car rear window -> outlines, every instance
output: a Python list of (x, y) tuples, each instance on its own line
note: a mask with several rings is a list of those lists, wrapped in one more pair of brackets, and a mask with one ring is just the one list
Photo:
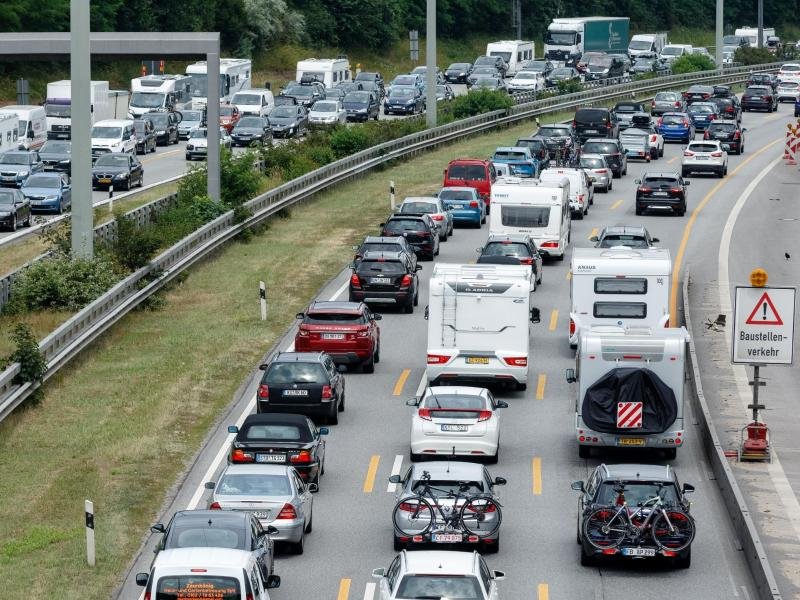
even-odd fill
[(689, 113), (698, 113), (709, 114), (714, 112), (711, 106), (704, 105), (700, 105), (694, 104), (689, 107)]
[(603, 159), (597, 158), (588, 158), (582, 157), (580, 160), (581, 167), (585, 169), (601, 169), (605, 167)]
[(589, 154), (617, 154), (619, 151), (616, 145), (612, 143), (594, 142), (588, 141), (582, 147), (582, 152)]
[(436, 204), (429, 202), (403, 202), (400, 208), (400, 213), (418, 213), (429, 214), (439, 212)]
[[(633, 278), (629, 277), (619, 278), (616, 277), (610, 278), (597, 277), (594, 281), (594, 291), (598, 294), (647, 294), (647, 278)], [(634, 242), (638, 241), (642, 244), (637, 247), (646, 247), (641, 238), (635, 238), (632, 236), (617, 236), (618, 238), (629, 237), (627, 241)], [(625, 243), (622, 239), (618, 241)]]
[(660, 92), (656, 94), (655, 99), (657, 101), (677, 101), (679, 98), (679, 94), (672, 92)]
[(522, 152), (508, 151), (498, 151), (493, 155), (493, 160), (523, 160), (526, 158), (526, 154)]
[(747, 96), (759, 96), (768, 93), (768, 89), (762, 87), (753, 88), (749, 88), (745, 90), (744, 95)]
[(356, 272), (360, 275), (370, 276), (373, 275), (397, 275), (405, 273), (405, 267), (401, 262), (395, 261), (376, 261), (366, 260), (359, 263)]
[(599, 109), (579, 109), (575, 114), (574, 120), (578, 123), (588, 123), (601, 121), (605, 122), (608, 121), (609, 113), (607, 110)]
[(502, 256), (525, 257), (530, 257), (531, 253), (530, 250), (526, 244), (517, 242), (489, 242), (483, 249), (482, 255), (487, 256)]
[(282, 475), (231, 473), (225, 475), (216, 487), (216, 493), (223, 495), (264, 496), (290, 496), (292, 492), (288, 477)]
[(416, 219), (392, 219), (386, 223), (384, 229), (388, 232), (399, 233), (417, 231), (426, 231), (429, 229), (423, 221)]
[(324, 368), (319, 363), (305, 362), (278, 362), (270, 365), (264, 376), (263, 382), (267, 384), (272, 384), (276, 385), (297, 383), (302, 384), (312, 383), (329, 384), (329, 378)]
[(482, 165), (451, 165), (449, 168), (447, 177), (450, 179), (469, 180), (486, 180), (486, 168)]
[(538, 134), (544, 137), (570, 137), (570, 131), (568, 128), (558, 127), (541, 127), (538, 132)]
[(662, 124), (683, 124), (685, 120), (685, 117), (681, 115), (666, 115), (662, 117)]
[[(333, 324), (352, 325), (363, 324), (367, 323), (365, 315), (356, 313), (325, 313), (315, 312), (313, 313), (307, 313), (302, 322), (306, 324), (319, 324), (324, 325)], [(396, 251), (399, 247), (396, 245), (391, 245), (391, 249)], [(386, 246), (390, 246), (388, 243)]]
[[(421, 492), (426, 482), (433, 488), (433, 497), (440, 497), (459, 493), (459, 489), (462, 481), (432, 479), (427, 482), (420, 480), (413, 482), (412, 491), (417, 492)], [(483, 481), (469, 481), (466, 490), (462, 490), (462, 493), (482, 493), (484, 489)], [(460, 598), (458, 595), (454, 598)]]
[(640, 112), (644, 110), (641, 104), (633, 103), (620, 103), (616, 105), (615, 110), (617, 112)]
[(444, 201), (449, 200), (471, 200), (475, 199), (474, 191), (470, 190), (448, 190), (444, 189), (439, 194), (439, 198)]
[(720, 150), (716, 144), (708, 144), (696, 143), (688, 145), (688, 150), (695, 152), (714, 152)]
[(234, 549), (245, 549), (244, 530), (222, 527), (216, 525), (210, 526), (206, 525), (200, 526), (196, 523), (183, 526), (179, 522), (170, 528), (169, 537), (165, 545), (166, 549), (181, 548), (206, 547), (216, 547)]
[[(379, 243), (365, 243), (359, 248), (359, 252), (363, 257), (363, 254), (370, 251), (397, 252), (403, 251), (404, 249), (400, 244), (396, 243), (381, 242)], [(333, 318), (333, 317), (319, 313), (323, 319)], [(339, 315), (343, 318), (349, 318), (354, 315)], [(310, 314), (309, 317), (316, 319), (318, 313), (314, 313), (313, 317)]]
[(526, 147), (530, 148), (534, 152), (546, 149), (543, 140), (531, 140), (521, 139), (516, 141), (516, 145), (522, 147)]
[(514, 206), (502, 205), (500, 210), (502, 225), (510, 227), (547, 227), (549, 222), (550, 210), (550, 206)]
[(737, 130), (736, 124), (732, 123), (712, 123), (709, 129), (710, 132), (720, 132), (731, 133)]
[(647, 304), (636, 302), (594, 302), (593, 314), (595, 318), (621, 318), (642, 319), (647, 317)]
[(244, 427), (241, 433), (237, 438), (243, 441), (310, 441), (311, 437), (310, 433), (307, 427), (301, 427), (297, 425), (274, 423), (272, 424), (254, 424)]
[(400, 583), (396, 597), (401, 598), (431, 598), (438, 599), (442, 598), (464, 600), (479, 600), (484, 597), (483, 593), (480, 588), (476, 577), (459, 575), (405, 575)]
[[(666, 504), (676, 504), (678, 501), (678, 496), (674, 485), (670, 483), (665, 483), (660, 486), (653, 482), (644, 482), (637, 481), (633, 482), (624, 482), (625, 489), (624, 490), (625, 499), (629, 506), (638, 506), (642, 503), (659, 495), (664, 500)], [(615, 504), (617, 497), (617, 493), (614, 489), (618, 482), (614, 481), (605, 481), (600, 487), (597, 494), (596, 500), (597, 504), (611, 505)]]
[(155, 596), (156, 600), (241, 600), (239, 581), (231, 577), (189, 575), (191, 576), (163, 576), (159, 580)]
[(797, 82), (782, 82), (780, 85), (781, 88), (786, 89), (795, 89), (799, 87), (797, 86), (800, 86)]
[[(605, 235), (598, 246), (602, 248), (608, 248), (622, 245), (633, 248), (648, 248), (647, 240), (639, 236), (619, 234)], [(596, 292), (598, 287), (597, 283), (595, 283)], [(605, 292), (597, 292), (600, 293), (607, 293)]]
[(479, 411), (486, 410), (486, 403), (484, 399), (480, 397), (472, 395), (437, 395), (426, 398), (423, 406), (430, 410), (430, 416), (436, 418), (453, 418), (472, 419), (476, 418)]
[(678, 185), (678, 180), (673, 176), (668, 175), (664, 176), (647, 176), (643, 179), (643, 183), (650, 186), (656, 187), (660, 187)]

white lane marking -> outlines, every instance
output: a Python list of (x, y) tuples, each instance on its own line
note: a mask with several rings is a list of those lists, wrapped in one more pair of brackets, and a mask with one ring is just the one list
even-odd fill
[(421, 398), (423, 394), (428, 383), (425, 372), (423, 373), (420, 381), (417, 387), (415, 394), (416, 398)]
[[(726, 315), (726, 322), (732, 324), (732, 305), (730, 293), (729, 264), (730, 245), (735, 224), (744, 206), (752, 193), (760, 183), (782, 159), (781, 155), (774, 160), (752, 180), (742, 193), (731, 211), (723, 229), (718, 261), (718, 279), (720, 312)], [(772, 449), (772, 462), (768, 466), (768, 471), (777, 495), (780, 499), (786, 514), (792, 524), (798, 539), (800, 539), (800, 503), (793, 491), (780, 462), (776, 450)], [(743, 365), (732, 365), (735, 378), (743, 408), (746, 414), (751, 395), (748, 375)], [(731, 337), (726, 335), (725, 340), (728, 347), (728, 354), (731, 355)]]
[[(401, 471), (403, 459), (403, 455), (396, 455), (391, 471), (390, 475), (399, 475)], [(396, 491), (397, 484), (389, 483), (387, 487), (387, 493), (395, 493)]]
[(365, 592), (362, 600), (373, 600), (376, 588), (376, 583), (372, 582), (366, 583)]

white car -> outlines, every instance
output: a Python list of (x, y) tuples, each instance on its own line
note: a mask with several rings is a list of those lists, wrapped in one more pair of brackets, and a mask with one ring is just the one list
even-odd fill
[[(190, 132), (186, 147), (185, 156), (186, 160), (194, 160), (197, 158), (205, 158), (207, 155), (208, 144), (207, 137), (207, 128), (203, 127), (194, 129)], [(220, 127), (219, 137), (220, 147), (224, 147), (230, 150), (232, 146), (232, 139), (230, 135), (224, 127)]]
[(545, 79), (543, 73), (536, 71), (521, 71), (516, 74), (514, 78), (509, 81), (508, 88), (510, 92), (527, 92), (532, 91), (537, 93), (543, 90), (546, 85)]
[(685, 177), (690, 173), (696, 172), (713, 173), (720, 177), (727, 175), (728, 165), (728, 154), (722, 147), (721, 142), (714, 140), (705, 140), (701, 141), (692, 141), (685, 148), (682, 159), (682, 176)]
[(787, 80), (785, 81), (781, 81), (778, 86), (776, 92), (777, 100), (779, 103), (787, 100), (794, 103), (800, 96), (800, 85), (799, 81)]
[(505, 401), (496, 401), (490, 391), (484, 388), (461, 386), (427, 387), (422, 398), (409, 400), (408, 405), (418, 407), (412, 418), (410, 459), (415, 462), (426, 456), (455, 456), (485, 457), (490, 463), (496, 463), (498, 458), (500, 427), (497, 409), (509, 407)]
[(308, 114), (309, 122), (310, 126), (323, 127), (327, 127), (332, 126), (338, 123), (342, 124), (346, 123), (347, 113), (343, 106), (342, 102), (337, 100), (322, 100), (316, 102), (312, 107)]
[(439, 551), (417, 550), (419, 551), (402, 551), (392, 562), (388, 568), (373, 569), (372, 576), (379, 579), (379, 600), (392, 600), (426, 598), (445, 599), (498, 600), (499, 596), (496, 582), (505, 578), (505, 572), (490, 569), (479, 552)]
[(800, 63), (787, 63), (782, 65), (777, 75), (778, 79), (782, 82), (791, 81), (800, 82)]

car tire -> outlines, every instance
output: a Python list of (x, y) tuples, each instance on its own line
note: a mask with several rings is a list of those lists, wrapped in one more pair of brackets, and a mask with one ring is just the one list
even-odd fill
[(313, 529), (313, 511), (312, 513), (307, 524), (306, 525), (305, 530), (304, 528), (305, 533), (311, 533)]
[(362, 372), (367, 373), (374, 373), (375, 367), (375, 354), (373, 353), (367, 361), (362, 364)]
[(486, 215), (485, 212), (478, 226), (479, 229), (481, 227), (479, 226), (486, 223)]
[(612, 180), (610, 180), (608, 186), (607, 191), (609, 192), (613, 190), (613, 173), (612, 175)]
[[(434, 256), (438, 256), (440, 253), (440, 247), (437, 245), (436, 249), (434, 253)], [(432, 259), (433, 261), (433, 258)]]
[(677, 216), (682, 217), (685, 215), (686, 210), (686, 206), (685, 204), (681, 206), (681, 208), (676, 211)]
[(337, 408), (338, 412), (344, 412), (346, 407), (345, 404), (345, 395), (343, 394), (338, 403)]
[(334, 425), (338, 425), (339, 417), (338, 419), (339, 405), (338, 400), (337, 403), (333, 408), (331, 413), (327, 415), (327, 419), (328, 424)]
[(59, 202), (59, 205), (57, 210), (57, 214), (59, 215), (63, 214), (64, 210), (63, 202)]
[(380, 362), (380, 344), (378, 344), (376, 349), (374, 361), (376, 364)]
[(487, 464), (491, 464), (493, 465), (498, 463), (499, 459), (499, 446), (498, 444), (498, 448), (495, 454), (487, 457), (486, 462)]
[(527, 383), (525, 383), (515, 382), (515, 389), (518, 391), (526, 391), (527, 389)]
[(586, 459), (590, 458), (591, 454), (591, 447), (589, 446), (583, 445), (579, 445), (578, 450), (578, 454), (580, 459)]
[(724, 169), (720, 169), (716, 174), (718, 178), (723, 178), (725, 174), (724, 171)]
[(24, 221), (23, 226), (26, 227), (26, 228), (31, 226), (32, 220), (32, 213), (29, 212), (29, 213), (26, 220)]
[(419, 294), (418, 287), (414, 295), (413, 304), (414, 306), (418, 306), (419, 302)]
[(12, 232), (16, 232), (17, 230), (17, 219), (16, 215), (14, 215), (10, 229)]
[(675, 568), (682, 569), (686, 569), (690, 568), (691, 564), (691, 547), (686, 551), (686, 555), (681, 557), (674, 559), (673, 564)]
[(562, 254), (556, 257), (556, 259), (557, 261), (562, 262), (564, 261), (565, 256), (566, 255)]
[(664, 155), (664, 147), (662, 146), (658, 153), (659, 157), (663, 157)]
[(410, 451), (409, 453), (409, 457), (411, 462), (420, 462), (424, 460), (424, 456), (421, 454), (417, 454)]
[(304, 541), (305, 533), (302, 533), (300, 541), (293, 543), (288, 543), (288, 548), (291, 554), (298, 555), (302, 555), (304, 552)]
[(414, 311), (414, 307), (413, 296), (403, 307), (403, 312), (407, 314), (412, 314)]

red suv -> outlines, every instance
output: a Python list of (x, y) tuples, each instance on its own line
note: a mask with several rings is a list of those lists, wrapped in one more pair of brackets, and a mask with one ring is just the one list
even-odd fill
[(477, 159), (457, 159), (450, 162), (444, 172), (444, 178), (443, 187), (471, 187), (476, 189), (479, 195), (484, 200), (487, 215), (490, 211), (490, 204), (491, 186), (497, 178), (494, 167), (490, 161)]
[(331, 356), (336, 363), (351, 366), (361, 366), (366, 373), (373, 373), (375, 363), (380, 361), (380, 329), (376, 322), (382, 318), (380, 314), (373, 314), (365, 303), (356, 302), (314, 301), (304, 313), (298, 313), (296, 318), (301, 320), (295, 339), (295, 352), (325, 352)]

